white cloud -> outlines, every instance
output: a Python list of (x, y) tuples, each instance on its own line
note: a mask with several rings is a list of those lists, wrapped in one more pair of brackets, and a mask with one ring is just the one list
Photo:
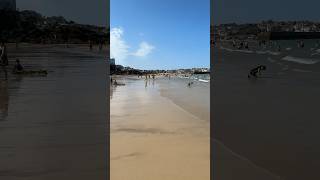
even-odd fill
[(116, 61), (120, 61), (121, 62), (126, 59), (129, 54), (129, 46), (128, 46), (126, 41), (123, 38), (123, 32), (122, 28), (112, 28), (110, 34), (110, 53), (111, 57), (116, 59)]
[(110, 52), (111, 58), (115, 58), (118, 63), (122, 64), (126, 64), (125, 60), (126, 60), (128, 56), (143, 57), (144, 57), (150, 54), (155, 48), (154, 46), (144, 41), (139, 44), (139, 48), (134, 52), (130, 52), (129, 48), (130, 48), (128, 44), (123, 37), (124, 33), (123, 29), (118, 27), (116, 27), (111, 29), (110, 36)]
[(136, 52), (131, 55), (139, 57), (144, 57), (150, 54), (155, 48), (155, 47), (148, 43), (144, 41), (145, 42), (142, 42), (140, 43), (139, 48)]

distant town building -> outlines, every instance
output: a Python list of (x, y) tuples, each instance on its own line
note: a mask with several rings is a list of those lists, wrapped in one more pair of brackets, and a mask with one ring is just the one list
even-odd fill
[(0, 0), (0, 10), (16, 10), (16, 0)]

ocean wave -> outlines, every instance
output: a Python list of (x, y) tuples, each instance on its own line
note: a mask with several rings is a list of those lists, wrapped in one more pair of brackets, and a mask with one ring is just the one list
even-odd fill
[(237, 52), (250, 53), (254, 53), (254, 51), (246, 50), (233, 49), (222, 47), (220, 47), (220, 49), (225, 50), (231, 52)]
[(284, 57), (280, 60), (291, 61), (289, 62), (294, 62), (302, 64), (309, 64), (309, 65), (318, 63), (318, 60), (307, 58), (303, 58), (291, 56), (286, 56)]
[(231, 48), (220, 47), (220, 49), (225, 50), (231, 52), (239, 52), (252, 54), (256, 53), (254, 54), (267, 54), (277, 56), (281, 54), (281, 52), (269, 51), (271, 50), (262, 51), (256, 50), (258, 51), (246, 50), (230, 49)]
[(210, 82), (210, 80), (198, 79), (198, 81), (208, 83)]
[(268, 51), (256, 51), (256, 54), (268, 54), (272, 55), (277, 56), (281, 54), (280, 52), (276, 52), (267, 50)]
[(315, 50), (315, 53), (311, 54), (311, 56), (314, 56), (320, 54), (320, 49)]

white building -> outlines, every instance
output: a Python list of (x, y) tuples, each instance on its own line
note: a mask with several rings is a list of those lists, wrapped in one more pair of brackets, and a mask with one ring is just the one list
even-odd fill
[(5, 10), (3, 9), (10, 10), (16, 10), (16, 0), (0, 0), (0, 10)]

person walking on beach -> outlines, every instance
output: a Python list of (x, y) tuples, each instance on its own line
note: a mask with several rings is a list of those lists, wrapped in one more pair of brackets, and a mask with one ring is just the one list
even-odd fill
[(4, 43), (1, 43), (0, 50), (0, 65), (5, 74), (5, 80), (7, 80), (7, 71), (6, 67), (7, 67), (9, 63), (8, 62), (7, 52), (6, 47)]
[(234, 39), (232, 42), (233, 49), (234, 48), (236, 47), (236, 43)]
[(22, 72), (24, 68), (23, 67), (21, 64), (19, 59), (16, 59), (16, 63), (14, 67), (13, 72)]

